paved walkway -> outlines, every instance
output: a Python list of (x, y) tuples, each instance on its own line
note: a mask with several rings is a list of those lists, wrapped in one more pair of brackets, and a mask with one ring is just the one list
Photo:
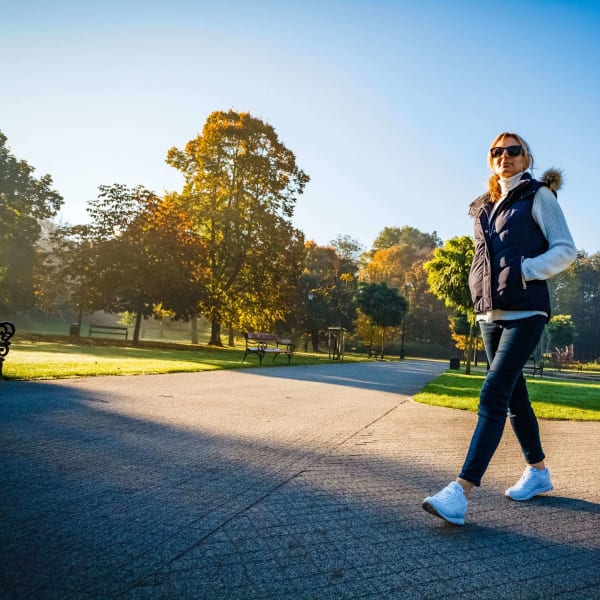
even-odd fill
[(476, 415), (416, 404), (409, 397), (446, 367), (438, 362), (405, 361), (255, 369), (157, 376), (113, 377), (36, 382), (0, 382), (0, 597), (5, 598), (207, 598), (335, 599), (340, 598), (449, 598), (462, 599), (501, 598), (600, 598), (600, 423), (542, 422), (541, 426), (556, 491), (525, 504), (504, 499), (502, 491), (520, 475), (523, 465), (509, 427), (486, 476), (485, 485), (473, 494), (465, 527), (450, 526), (419, 509), (422, 498), (446, 484), (460, 468)]

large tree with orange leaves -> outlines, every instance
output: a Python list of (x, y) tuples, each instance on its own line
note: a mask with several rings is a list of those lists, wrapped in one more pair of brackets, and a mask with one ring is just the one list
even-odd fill
[(271, 328), (294, 308), (295, 285), (301, 272), (304, 253), (303, 234), (291, 225), (295, 203), (310, 178), (298, 167), (294, 153), (284, 145), (271, 125), (246, 113), (216, 111), (209, 115), (201, 134), (189, 141), (183, 149), (170, 148), (166, 161), (185, 175), (185, 183), (182, 193), (172, 195), (190, 217), (194, 233), (205, 242), (208, 252), (207, 274), (204, 282), (207, 292), (200, 305), (201, 312), (212, 321), (210, 344), (221, 345), (220, 333), (222, 324), (242, 328)]

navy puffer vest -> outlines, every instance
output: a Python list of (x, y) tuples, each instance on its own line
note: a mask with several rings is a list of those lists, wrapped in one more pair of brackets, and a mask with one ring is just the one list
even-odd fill
[(548, 289), (546, 281), (537, 280), (525, 282), (522, 277), (521, 266), (524, 259), (537, 256), (547, 251), (548, 243), (539, 226), (532, 216), (532, 207), (534, 196), (543, 183), (534, 179), (527, 173), (521, 178), (528, 180), (509, 192), (507, 196), (491, 217), (493, 205), (490, 201), (489, 192), (477, 198), (471, 205), (469, 214), (475, 218), (475, 254), (471, 267), (469, 278), (469, 285), (475, 312), (482, 313), (493, 309), (510, 310), (543, 311), (549, 316), (551, 309)]

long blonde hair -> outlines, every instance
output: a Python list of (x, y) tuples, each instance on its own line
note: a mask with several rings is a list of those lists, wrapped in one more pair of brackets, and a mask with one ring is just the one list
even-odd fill
[[(526, 168), (532, 168), (534, 163), (534, 159), (528, 144), (520, 135), (512, 132), (505, 132), (498, 134), (491, 144), (490, 148), (494, 147), (506, 137), (514, 137), (522, 147), (528, 164)], [(488, 152), (487, 161), (492, 173), (488, 181), (488, 188), (491, 201), (495, 202), (501, 197), (501, 190), (498, 176), (494, 171), (493, 164), (493, 160), (490, 152)]]

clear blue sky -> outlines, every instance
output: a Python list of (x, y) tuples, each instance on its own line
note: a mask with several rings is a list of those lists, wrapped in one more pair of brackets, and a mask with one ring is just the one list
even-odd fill
[(6, 134), (13, 154), (32, 163), (38, 176), (49, 172), (66, 203), (60, 218), (71, 223), (84, 222), (86, 201), (96, 197), (98, 184), (142, 184), (158, 193), (182, 188), (182, 176), (163, 161), (170, 146), (180, 147), (200, 132), (207, 116), (214, 110), (245, 110), (271, 123), (312, 180), (297, 205), (293, 223), (310, 239), (324, 245), (339, 234), (355, 237), (368, 249), (383, 227), (410, 225), (424, 232), (436, 231), (443, 240), (472, 232), (467, 206), (484, 189), (487, 178), (486, 152), (496, 132), (509, 129), (522, 134), (531, 144), (539, 173), (551, 166), (563, 168), (567, 182), (558, 196), (578, 247), (590, 253), (599, 251), (598, 168), (600, 157), (600, 1), (366, 1), (309, 0), (297, 1), (129, 1), (116, 2), (0, 0), (0, 129)]

